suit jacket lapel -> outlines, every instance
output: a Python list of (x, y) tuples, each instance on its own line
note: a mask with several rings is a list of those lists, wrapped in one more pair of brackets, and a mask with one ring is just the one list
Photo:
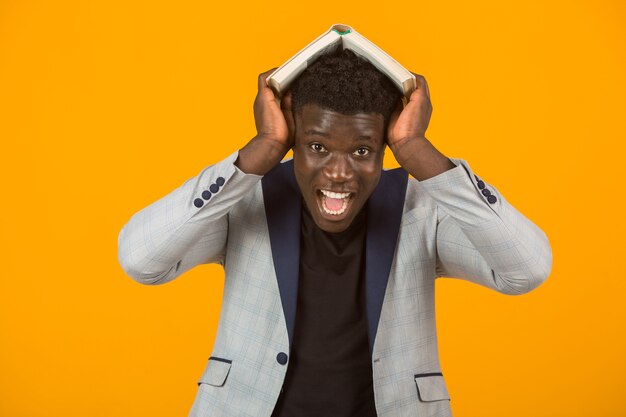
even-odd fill
[[(273, 261), (278, 283), (291, 348), (293, 343), (298, 287), (300, 244), (301, 196), (293, 170), (293, 159), (279, 164), (262, 178), (263, 195)], [(372, 353), (387, 283), (395, 251), (403, 210), (408, 174), (404, 169), (398, 169), (383, 171), (378, 186), (367, 201), (367, 225), (365, 257), (366, 267), (365, 274), (367, 319), (370, 354)]]
[(366, 289), (366, 304), (370, 355), (373, 354), (374, 343), (389, 275), (394, 256), (403, 210), (408, 177), (408, 173), (402, 167), (392, 170), (383, 171), (378, 186), (370, 197), (367, 204), (366, 261), (365, 281)]
[(293, 340), (297, 300), (300, 246), (301, 196), (293, 170), (293, 159), (279, 164), (265, 175), (262, 179), (262, 185), (264, 202), (274, 266), (277, 279), (288, 332), (290, 350), (293, 344)]

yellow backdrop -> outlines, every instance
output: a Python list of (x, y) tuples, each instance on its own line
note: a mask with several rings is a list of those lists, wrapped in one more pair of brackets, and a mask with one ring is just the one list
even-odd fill
[[(427, 136), (446, 156), (462, 158), (548, 234), (554, 252), (553, 272), (545, 284), (527, 295), (511, 297), (459, 280), (440, 280), (437, 285), (437, 311), (442, 367), (451, 394), (454, 417), (549, 416), (626, 416), (625, 301), (623, 197), (626, 99), (626, 9), (624, 1), (525, 1), (478, 0), (470, 2), (378, 1), (259, 2), (255, 3), (191, 1), (0, 1), (0, 136), (2, 146), (0, 324), (0, 417), (187, 416), (196, 392), (196, 382), (210, 354), (219, 314), (224, 275), (218, 266), (202, 265), (164, 286), (141, 286), (123, 273), (117, 261), (117, 235), (130, 216), (246, 143), (255, 133), (252, 109), (258, 74), (280, 64), (334, 23), (348, 23), (429, 82), (434, 111)], [(386, 167), (397, 166), (388, 151)]]

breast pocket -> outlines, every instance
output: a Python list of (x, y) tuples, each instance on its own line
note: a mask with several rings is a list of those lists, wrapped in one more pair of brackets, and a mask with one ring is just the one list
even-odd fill
[(415, 381), (418, 393), (419, 400), (422, 402), (430, 402), (446, 400), (450, 400), (450, 398), (442, 373), (427, 373), (423, 374), (415, 374)]
[(198, 385), (205, 384), (220, 387), (224, 385), (227, 379), (232, 364), (231, 360), (212, 356), (210, 357), (203, 373), (197, 383)]

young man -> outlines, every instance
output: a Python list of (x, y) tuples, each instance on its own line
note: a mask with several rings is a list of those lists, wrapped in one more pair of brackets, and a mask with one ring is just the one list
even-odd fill
[[(216, 262), (225, 267), (225, 283), (222, 311), (212, 354), (198, 382), (199, 389), (189, 416), (301, 417), (306, 416), (451, 416), (449, 396), (439, 363), (435, 318), (434, 293), (436, 277), (463, 278), (506, 294), (521, 294), (538, 287), (550, 274), (552, 258), (549, 241), (543, 232), (508, 203), (496, 189), (478, 177), (464, 160), (444, 157), (425, 137), (432, 110), (426, 80), (417, 74), (418, 87), (404, 108), (394, 84), (372, 66), (348, 50), (320, 58), (297, 79), (288, 94), (279, 102), (264, 82), (271, 70), (259, 76), (259, 90), (253, 107), (258, 134), (245, 147), (199, 173), (174, 191), (135, 214), (119, 234), (119, 261), (127, 274), (142, 284), (165, 284), (198, 264)], [(382, 170), (384, 146), (389, 146), (402, 168)], [(293, 148), (293, 159), (281, 162), (288, 150)]]

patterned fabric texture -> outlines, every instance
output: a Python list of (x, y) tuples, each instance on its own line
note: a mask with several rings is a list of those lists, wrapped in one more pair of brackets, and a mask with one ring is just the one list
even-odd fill
[[(269, 417), (278, 399), (289, 363), (290, 335), (287, 323), (286, 300), (282, 299), (274, 259), (281, 254), (273, 253), (260, 176), (242, 173), (234, 164), (238, 155), (237, 151), (225, 159), (203, 170), (167, 195), (134, 214), (120, 231), (118, 242), (119, 262), (127, 275), (141, 284), (160, 285), (171, 281), (197, 265), (218, 262), (225, 269), (225, 284), (219, 325), (211, 356), (198, 380), (198, 390), (188, 417)], [(450, 398), (439, 362), (435, 315), (435, 279), (441, 277), (464, 279), (505, 294), (519, 295), (538, 287), (550, 275), (552, 264), (551, 248), (545, 233), (508, 203), (497, 189), (477, 176), (465, 160), (450, 158), (456, 167), (424, 181), (409, 178), (403, 197), (401, 219), (386, 285), (382, 285), (380, 312), (371, 349), (376, 409), (379, 417), (416, 416), (420, 417), (451, 416)]]

